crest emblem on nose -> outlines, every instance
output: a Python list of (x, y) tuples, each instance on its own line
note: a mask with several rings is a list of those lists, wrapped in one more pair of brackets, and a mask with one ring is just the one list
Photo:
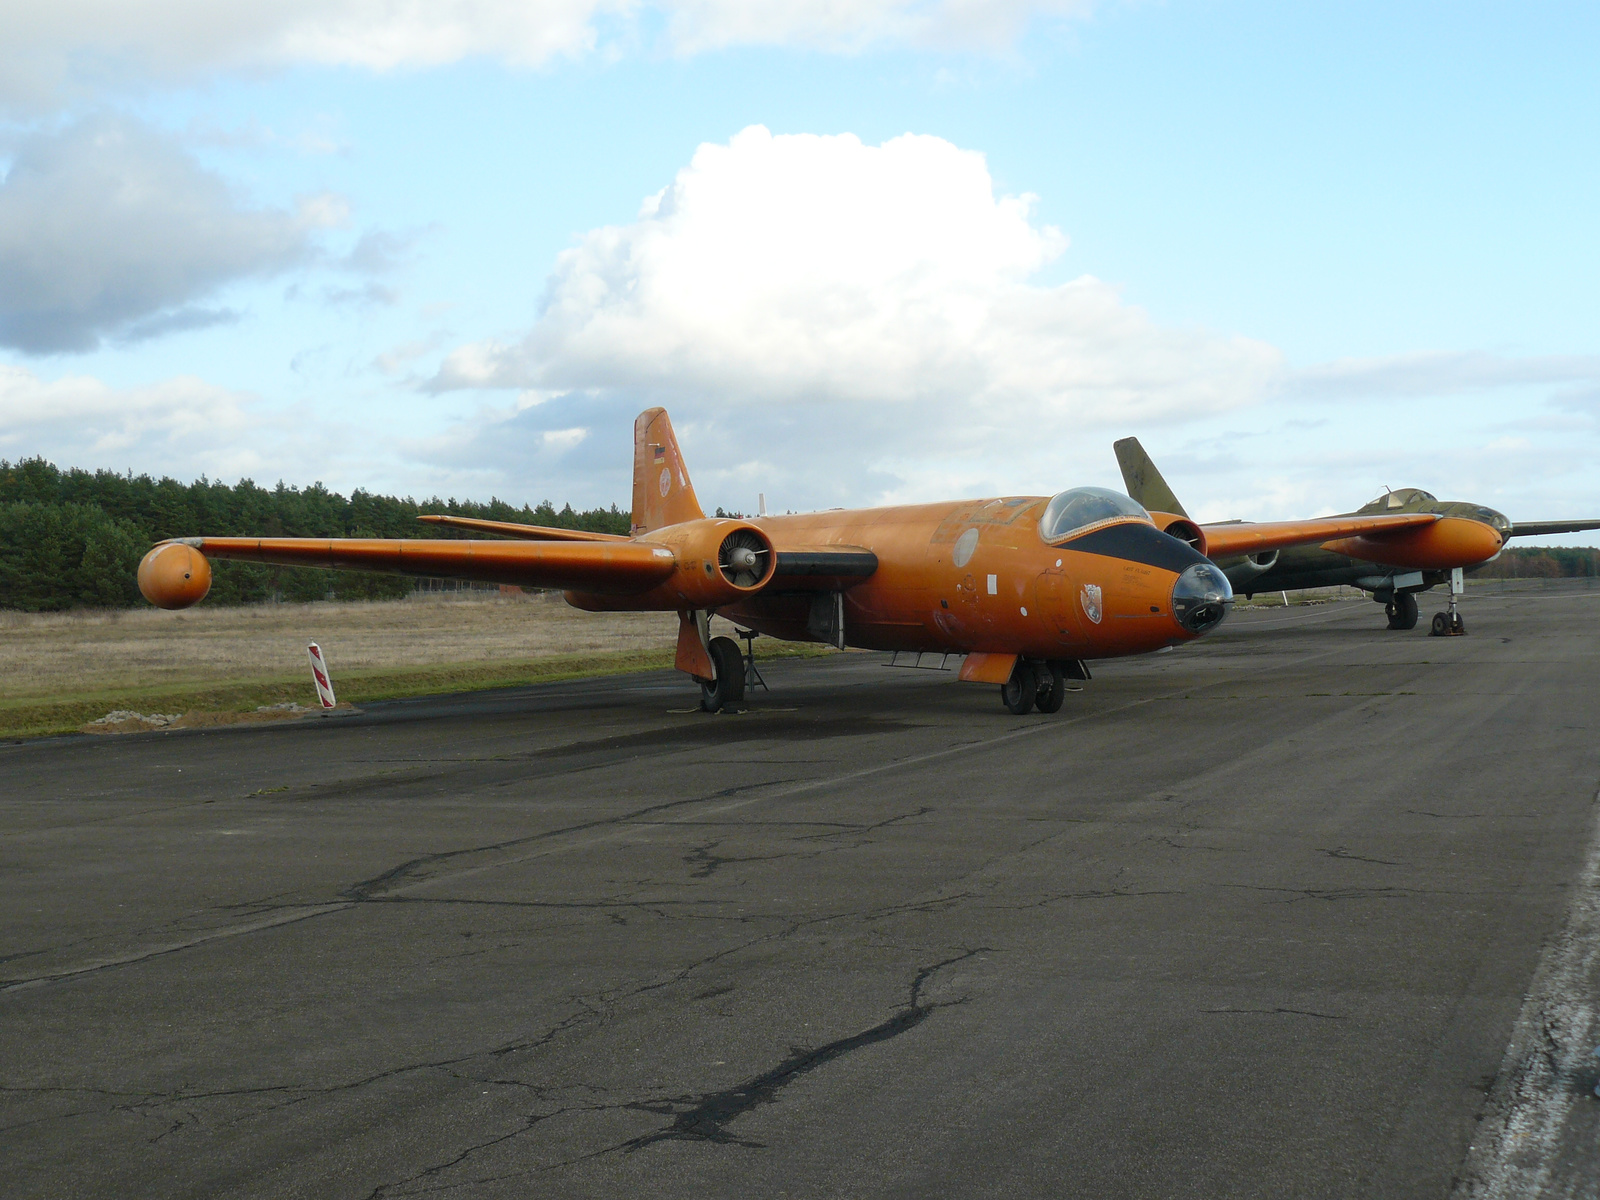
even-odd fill
[(1080, 600), (1084, 613), (1093, 624), (1100, 624), (1102, 617), (1102, 590), (1097, 584), (1084, 584), (1080, 593)]

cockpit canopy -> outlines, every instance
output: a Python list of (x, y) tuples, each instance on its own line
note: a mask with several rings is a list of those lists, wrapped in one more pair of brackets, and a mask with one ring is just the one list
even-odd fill
[(1402, 488), (1389, 490), (1364, 506), (1362, 511), (1386, 509), (1399, 509), (1410, 503), (1433, 503), (1438, 499), (1429, 492), (1415, 488)]
[(1045, 509), (1039, 523), (1040, 536), (1048, 543), (1055, 543), (1086, 527), (1114, 519), (1131, 517), (1149, 521), (1149, 514), (1142, 506), (1125, 494), (1101, 487), (1081, 487), (1065, 491), (1053, 497)]

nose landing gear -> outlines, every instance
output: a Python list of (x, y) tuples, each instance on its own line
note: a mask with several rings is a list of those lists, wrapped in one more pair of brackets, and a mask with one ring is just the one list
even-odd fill
[(1019, 659), (1010, 678), (1000, 688), (1002, 701), (1007, 709), (1015, 715), (1025, 715), (1034, 708), (1038, 689), (1038, 675), (1033, 665), (1025, 660)]
[(1447, 610), (1436, 614), (1432, 619), (1429, 632), (1430, 636), (1461, 636), (1466, 634), (1467, 629), (1458, 607), (1460, 597), (1464, 591), (1464, 576), (1461, 568), (1454, 568), (1451, 573), (1449, 597)]
[(1011, 713), (1021, 716), (1035, 710), (1046, 715), (1060, 711), (1067, 691), (1080, 691), (1081, 687), (1069, 686), (1069, 680), (1086, 681), (1091, 677), (1086, 664), (1077, 660), (1054, 660), (1034, 662), (1019, 658), (1009, 680), (1000, 687), (1002, 702)]

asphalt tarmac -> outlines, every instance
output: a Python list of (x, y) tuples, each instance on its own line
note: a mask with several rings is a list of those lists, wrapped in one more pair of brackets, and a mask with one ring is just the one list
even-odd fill
[(1057, 716), (1011, 717), (992, 689), (858, 654), (772, 664), (747, 713), (706, 717), (670, 672), (372, 706), (363, 714), (282, 724), (0, 746), (0, 1190), (12, 1197), (628, 1197), (1386, 1197), (1595, 1193), (1600, 1181), (1589, 1000), (1600, 949), (1595, 824), (1600, 769), (1599, 589), (1474, 598), (1468, 638), (1431, 637), (1391, 632), (1371, 603), (1243, 612), (1199, 646), (1100, 666)]

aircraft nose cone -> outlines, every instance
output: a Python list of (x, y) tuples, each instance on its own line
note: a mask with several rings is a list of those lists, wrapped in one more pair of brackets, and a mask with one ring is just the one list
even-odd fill
[(1492, 559), (1499, 553), (1505, 542), (1505, 534), (1510, 528), (1510, 522), (1500, 514), (1487, 510), (1485, 519), (1451, 522), (1451, 527), (1448, 531), (1448, 540), (1454, 544), (1456, 560), (1465, 565), (1472, 565)]
[(1219, 625), (1225, 617), (1234, 598), (1230, 583), (1222, 571), (1210, 562), (1199, 562), (1181, 571), (1172, 591), (1172, 611), (1181, 626), (1193, 634), (1204, 634)]

